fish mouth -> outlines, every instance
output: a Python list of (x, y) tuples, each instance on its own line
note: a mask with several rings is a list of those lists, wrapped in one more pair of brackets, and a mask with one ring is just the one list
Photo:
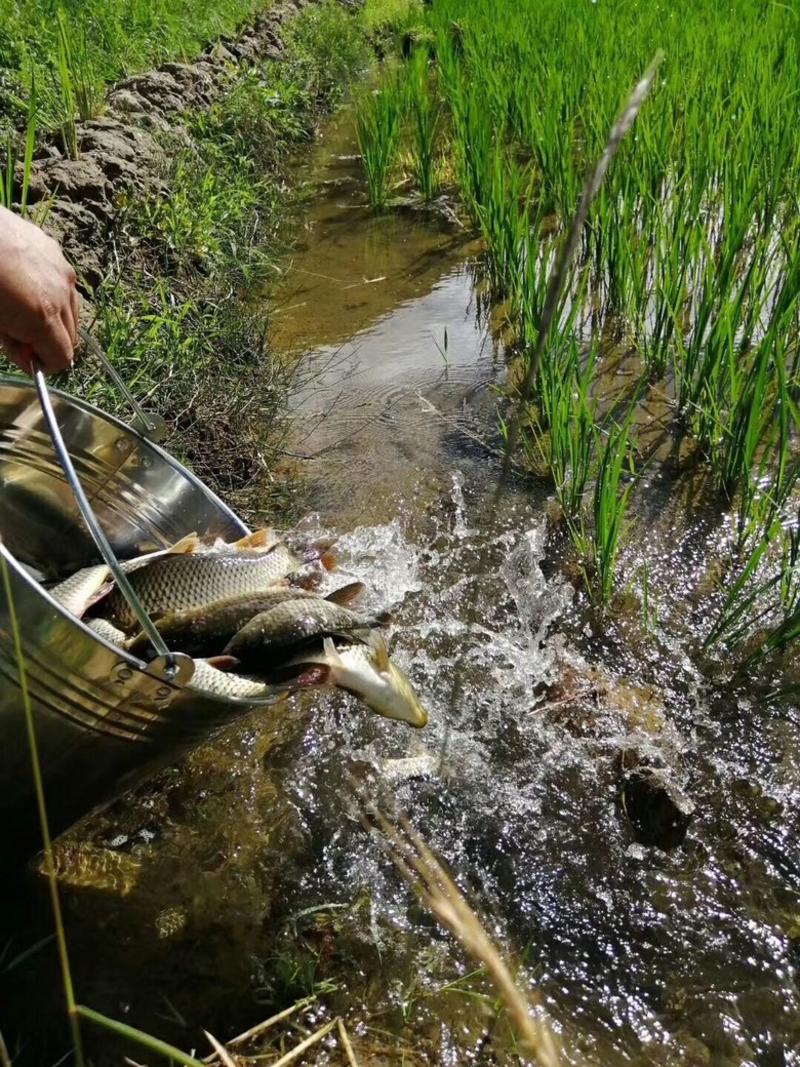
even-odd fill
[(336, 685), (339, 689), (349, 694), (368, 706), (375, 713), (390, 720), (403, 722), (415, 728), (424, 728), (428, 722), (428, 712), (419, 705), (404, 707), (400, 710), (388, 709), (383, 706), (378, 706), (367, 699), (364, 693), (357, 689), (342, 685)]

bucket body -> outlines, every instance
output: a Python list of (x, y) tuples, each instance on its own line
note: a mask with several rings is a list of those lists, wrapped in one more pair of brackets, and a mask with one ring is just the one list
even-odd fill
[[(99, 803), (107, 801), (217, 729), (261, 703), (224, 699), (193, 687), (179, 675), (170, 681), (90, 631), (81, 621), (59, 606), (22, 564), (36, 568), (49, 579), (63, 577), (100, 559), (58, 462), (34, 388), (22, 379), (0, 378), (0, 551), (7, 566), (23, 655), (51, 830), (58, 833)], [(121, 422), (86, 403), (52, 390), (51, 399), (67, 449), (97, 517), (120, 560), (172, 544), (190, 531), (231, 540), (248, 533), (246, 526), (199, 480), (167, 454)], [(0, 845), (6, 858), (33, 853), (41, 846), (29, 744), (12, 629), (12, 606), (0, 587)]]

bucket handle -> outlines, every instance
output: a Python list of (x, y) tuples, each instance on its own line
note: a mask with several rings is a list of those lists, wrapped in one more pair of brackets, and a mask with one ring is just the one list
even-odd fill
[(85, 523), (100, 553), (111, 572), (118, 587), (157, 654), (158, 658), (148, 664), (148, 669), (169, 681), (176, 679), (180, 673), (182, 682), (188, 680), (195, 668), (192, 659), (184, 654), (171, 652), (138, 597), (126, 575), (120, 566), (113, 549), (95, 515), (76, 472), (59, 427), (52, 405), (44, 374), (37, 359), (31, 358), (31, 369), (43, 414), (58, 459)]
[(86, 350), (102, 367), (134, 413), (135, 417), (133, 428), (147, 440), (157, 443), (165, 437), (166, 425), (161, 415), (143, 409), (106, 355), (96, 338), (83, 326), (78, 326), (78, 334)]

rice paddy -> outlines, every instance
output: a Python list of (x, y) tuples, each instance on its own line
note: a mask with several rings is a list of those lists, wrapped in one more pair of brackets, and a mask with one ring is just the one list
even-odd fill
[[(485, 246), (485, 274), (494, 304), (502, 306), (513, 340), (512, 382), (502, 426), (514, 420), (514, 386), (533, 373), (534, 391), (515, 444), (529, 468), (552, 481), (591, 599), (609, 605), (620, 590), (619, 551), (643, 468), (657, 461), (679, 478), (704, 473), (704, 502), (729, 516), (731, 541), (720, 614), (709, 622), (706, 644), (743, 642), (759, 618), (761, 648), (784, 647), (794, 630), (794, 527), (800, 295), (800, 152), (796, 140), (800, 15), (793, 6), (739, 0), (722, 10), (714, 3), (569, 3), (553, 0), (534, 5), (506, 2), (437, 0), (406, 37), (405, 59), (389, 64), (382, 85), (359, 109), (359, 137), (373, 204), (380, 211), (394, 198), (430, 200), (441, 187), (457, 197), (466, 224), (481, 233)], [(629, 92), (659, 51), (665, 53), (651, 92), (594, 199), (538, 366), (532, 367), (551, 270), (576, 210), (585, 176), (604, 150), (608, 132)], [(669, 424), (656, 456), (646, 443), (647, 409), (656, 397)], [(605, 366), (622, 354), (636, 370), (611, 399)]]

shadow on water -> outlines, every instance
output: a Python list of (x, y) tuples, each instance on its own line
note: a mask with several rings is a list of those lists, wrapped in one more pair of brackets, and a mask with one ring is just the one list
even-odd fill
[[(187, 1048), (200, 1043), (202, 1027), (224, 1039), (304, 995), (318, 998), (301, 1018), (307, 1030), (338, 1011), (347, 1017), (362, 1064), (516, 1063), (510, 1036), (485, 983), (410, 893), (362, 829), (350, 800), (349, 776), (384, 775), (395, 797), (475, 901), (494, 936), (527, 966), (564, 1033), (571, 1060), (607, 1064), (800, 1064), (800, 1016), (795, 976), (800, 957), (798, 711), (754, 690), (714, 691), (685, 652), (702, 599), (691, 602), (720, 518), (675, 496), (669, 479), (653, 477), (642, 498), (643, 535), (627, 544), (624, 571), (633, 581), (645, 559), (660, 595), (657, 627), (628, 612), (597, 619), (563, 576), (543, 488), (513, 485), (490, 512), (497, 467), (476, 439), (493, 439), (493, 390), (503, 368), (491, 332), (477, 312), (469, 244), (445, 226), (409, 215), (374, 219), (364, 210), (346, 111), (332, 124), (305, 165), (310, 197), (300, 216), (304, 236), (275, 295), (274, 342), (287, 359), (302, 351), (293, 460), (305, 474), (298, 506), (317, 515), (308, 522), (339, 535), (340, 580), (364, 578), (371, 603), (394, 611), (393, 654), (415, 681), (431, 713), (430, 728), (419, 734), (367, 715), (343, 695), (295, 701), (271, 721), (254, 718), (93, 819), (63, 845), (61, 867), (80, 1000)], [(620, 753), (631, 752), (670, 771), (697, 806), (684, 843), (667, 851), (641, 843), (620, 807)], [(58, 1012), (59, 993), (43, 951), (13, 970), (18, 1005), (39, 991), (40, 1012)], [(26, 1062), (55, 1062), (62, 1036), (51, 1031), (46, 1061), (29, 1030)], [(94, 1047), (96, 1064), (120, 1062), (120, 1048), (109, 1042)], [(337, 1053), (325, 1049), (306, 1062), (338, 1063)], [(458, 672), (461, 698), (450, 700)]]

